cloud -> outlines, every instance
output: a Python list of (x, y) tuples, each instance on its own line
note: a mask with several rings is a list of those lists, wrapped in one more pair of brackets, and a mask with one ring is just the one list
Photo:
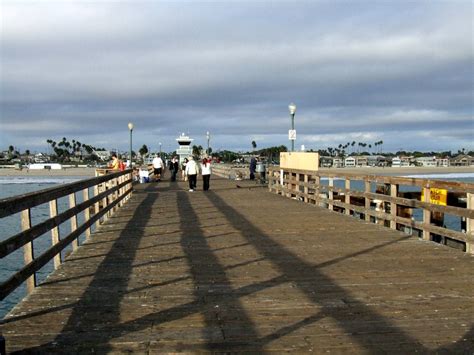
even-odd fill
[[(237, 150), (247, 149), (253, 137), (258, 137), (258, 146), (285, 143), (289, 125), (288, 102), (295, 101), (298, 107), (296, 117), (298, 136), (308, 144), (337, 143), (351, 137), (381, 139), (394, 145), (409, 136), (420, 146), (440, 146), (442, 133), (454, 129), (463, 134), (452, 145), (473, 141), (473, 76), (472, 5), (467, 2), (382, 2), (327, 3), (315, 2), (240, 3), (208, 3), (108, 2), (32, 2), (4, 1), (2, 5), (0, 114), (1, 142), (7, 145), (19, 140), (53, 136), (78, 135), (85, 142), (96, 144), (95, 140), (108, 144), (102, 137), (106, 134), (123, 137), (121, 142), (111, 138), (110, 143), (127, 149), (127, 123), (132, 120), (136, 125), (136, 142), (155, 146), (158, 139), (171, 149), (175, 148), (175, 137), (182, 131), (199, 136), (210, 129), (215, 144)], [(390, 135), (395, 132), (404, 132), (396, 138)]]

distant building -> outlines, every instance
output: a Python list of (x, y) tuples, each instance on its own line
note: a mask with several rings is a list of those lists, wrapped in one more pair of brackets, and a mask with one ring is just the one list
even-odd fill
[(468, 156), (470, 155), (461, 154), (451, 159), (450, 164), (452, 166), (470, 166), (474, 165), (474, 157)]
[(432, 157), (423, 157), (415, 158), (415, 162), (416, 161), (418, 165), (425, 167), (437, 167), (437, 161), (435, 156), (430, 156)]
[(111, 155), (110, 151), (106, 150), (104, 151), (100, 151), (94, 150), (93, 153), (95, 155), (102, 161), (106, 161), (110, 160), (111, 156)]
[(184, 159), (192, 155), (192, 151), (191, 144), (193, 140), (188, 136), (184, 134), (186, 133), (182, 133), (176, 140), (178, 142), (179, 146), (175, 153), (179, 155), (179, 161), (180, 165), (181, 165)]
[(450, 165), (450, 159), (446, 157), (444, 158), (436, 158), (436, 162), (438, 167), (449, 167)]
[(392, 159), (391, 167), (406, 167), (410, 166), (411, 161), (411, 157), (403, 156), (399, 157), (397, 156), (393, 158)]
[(341, 168), (344, 167), (344, 161), (343, 159), (339, 157), (335, 157), (334, 159), (333, 157), (333, 167), (337, 168)]
[(333, 162), (334, 158), (329, 156), (321, 156), (320, 159), (320, 167), (328, 168), (333, 166)]
[(357, 156), (356, 159), (356, 165), (359, 167), (363, 167), (368, 166), (368, 156)]
[(347, 157), (344, 161), (344, 167), (355, 167), (356, 165), (356, 158), (352, 156)]

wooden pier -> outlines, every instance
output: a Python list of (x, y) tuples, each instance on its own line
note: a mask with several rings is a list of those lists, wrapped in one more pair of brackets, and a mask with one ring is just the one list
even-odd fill
[(82, 353), (134, 352), (143, 353), (209, 352), (420, 353), (472, 353), (474, 349), (474, 261), (473, 255), (326, 209), (270, 193), (267, 187), (248, 181), (234, 181), (212, 177), (210, 191), (187, 192), (186, 182), (163, 182), (136, 185), (132, 197), (119, 208), (38, 287), (33, 290), (2, 322), (1, 329), (8, 352), (59, 353)]

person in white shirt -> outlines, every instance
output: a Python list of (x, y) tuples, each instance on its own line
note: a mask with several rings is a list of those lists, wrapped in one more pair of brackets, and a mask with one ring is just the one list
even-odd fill
[(197, 182), (198, 166), (194, 160), (192, 156), (190, 156), (186, 165), (185, 172), (186, 175), (188, 179), (189, 185), (189, 190), (190, 192), (194, 191), (195, 188), (196, 190)]
[(201, 173), (203, 180), (203, 190), (205, 191), (209, 190), (210, 185), (211, 167), (211, 160), (207, 158), (204, 158), (201, 164)]
[(160, 181), (163, 167), (163, 162), (161, 158), (162, 157), (157, 156), (153, 159), (152, 163), (154, 170), (155, 181)]

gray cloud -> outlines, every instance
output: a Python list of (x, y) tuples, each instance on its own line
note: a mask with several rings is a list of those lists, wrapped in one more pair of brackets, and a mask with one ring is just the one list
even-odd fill
[(161, 142), (170, 150), (175, 148), (175, 137), (183, 131), (195, 136), (197, 144), (205, 144), (205, 131), (211, 131), (213, 148), (247, 150), (255, 138), (260, 147), (288, 143), (289, 116), (287, 106), (290, 101), (297, 103), (296, 126), (298, 133), (298, 143), (316, 149), (352, 140), (384, 140), (387, 149), (398, 149), (401, 144), (417, 149), (454, 149), (474, 146), (473, 102), (473, 59), (472, 3), (468, 1), (446, 2), (298, 2), (217, 3), (99, 2), (46, 2), (40, 3), (4, 1), (2, 5), (0, 115), (0, 141), (2, 145), (19, 144), (42, 148), (46, 139), (66, 136), (96, 145), (127, 149), (127, 122), (135, 122), (135, 142), (155, 147)]

